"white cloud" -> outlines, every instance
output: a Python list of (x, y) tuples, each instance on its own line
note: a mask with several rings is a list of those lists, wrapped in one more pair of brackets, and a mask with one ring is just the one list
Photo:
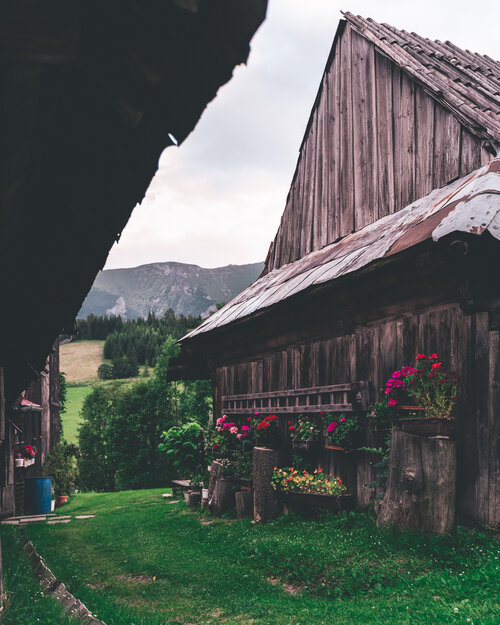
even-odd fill
[[(270, 0), (267, 19), (254, 38), (248, 65), (236, 69), (232, 80), (220, 90), (216, 99), (208, 106), (196, 128), (180, 148), (169, 148), (162, 155), (159, 168), (141, 205), (135, 209), (118, 245), (113, 246), (106, 268), (130, 266), (152, 262), (172, 260), (210, 266), (256, 262), (264, 259), (270, 242), (274, 237), (283, 210), (302, 138), (340, 15), (340, 5), (330, 0)], [(500, 59), (500, 40), (497, 33), (500, 14), (498, 2), (483, 3), (479, 12), (474, 4), (455, 0), (424, 0), (417, 2), (352, 0), (345, 9), (433, 38), (449, 39), (458, 45)]]

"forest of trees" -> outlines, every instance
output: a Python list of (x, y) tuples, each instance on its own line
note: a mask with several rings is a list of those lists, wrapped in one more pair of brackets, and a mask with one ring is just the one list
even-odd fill
[(77, 319), (78, 339), (97, 340), (105, 340), (103, 358), (116, 362), (126, 360), (133, 363), (154, 367), (162, 347), (168, 337), (179, 339), (202, 322), (201, 317), (177, 315), (170, 308), (161, 319), (150, 313), (148, 317), (129, 320), (125, 320), (117, 316), (101, 316), (90, 315), (85, 319)]

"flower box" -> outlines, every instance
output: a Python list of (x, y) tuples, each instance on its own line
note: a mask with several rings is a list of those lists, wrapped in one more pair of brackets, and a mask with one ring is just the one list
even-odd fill
[(338, 497), (332, 495), (317, 493), (313, 493), (290, 491), (278, 491), (278, 495), (281, 502), (285, 504), (308, 508), (315, 507), (319, 507), (326, 508), (332, 512), (336, 513), (353, 509), (355, 504), (353, 495), (348, 494), (344, 494)]
[(15, 458), (15, 467), (20, 468), (24, 467), (24, 459), (22, 458)]
[(420, 436), (442, 436), (451, 437), (454, 433), (454, 420), (422, 417), (412, 417), (410, 418), (403, 418), (399, 419), (399, 424), (403, 432)]
[(292, 439), (292, 448), (296, 451), (309, 452), (316, 451), (320, 445), (320, 441), (316, 440), (304, 440)]

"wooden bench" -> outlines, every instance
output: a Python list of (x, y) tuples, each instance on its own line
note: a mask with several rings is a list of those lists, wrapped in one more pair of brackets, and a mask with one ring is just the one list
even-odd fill
[(175, 498), (176, 497), (190, 489), (190, 480), (173, 480), (171, 481), (172, 487), (172, 492)]

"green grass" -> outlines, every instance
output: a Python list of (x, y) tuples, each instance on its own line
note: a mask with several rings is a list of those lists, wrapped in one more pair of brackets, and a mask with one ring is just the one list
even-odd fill
[(500, 622), (498, 589), (500, 576), (500, 546), (494, 538), (483, 532), (461, 529), (454, 536), (434, 537), (376, 527), (369, 515), (352, 514), (307, 520), (291, 516), (263, 526), (246, 521), (218, 520), (203, 526), (204, 518), (187, 510), (183, 502), (173, 503), (161, 498), (162, 489), (105, 494), (79, 494), (60, 510), (61, 514), (96, 512), (96, 518), (59, 525), (31, 525), (25, 530), (54, 572), (107, 625), (163, 625), (167, 623), (244, 625), (391, 624), (456, 624), (493, 625)]

